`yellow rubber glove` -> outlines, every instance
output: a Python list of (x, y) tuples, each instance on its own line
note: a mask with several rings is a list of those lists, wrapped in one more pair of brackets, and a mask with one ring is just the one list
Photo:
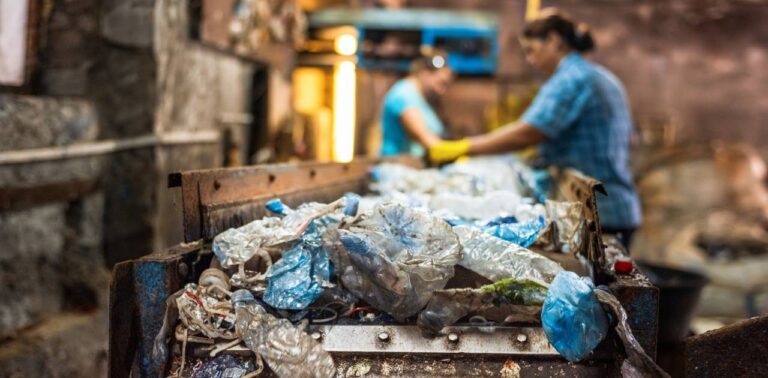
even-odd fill
[(430, 148), (428, 154), (431, 162), (437, 164), (445, 162), (453, 161), (460, 157), (468, 154), (470, 149), (470, 142), (466, 139), (455, 141), (444, 141)]

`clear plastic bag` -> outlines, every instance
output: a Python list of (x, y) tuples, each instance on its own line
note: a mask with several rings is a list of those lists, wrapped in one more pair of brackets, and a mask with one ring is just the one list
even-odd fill
[(447, 192), (433, 195), (428, 206), (432, 209), (446, 211), (458, 217), (469, 220), (482, 220), (491, 219), (500, 216), (514, 216), (519, 220), (524, 221), (545, 215), (544, 205), (534, 204), (529, 200), (522, 197), (517, 193), (512, 191), (494, 191), (478, 196)]
[(608, 333), (608, 321), (606, 315), (593, 291), (595, 286), (588, 277), (580, 277), (572, 272), (565, 271), (558, 274), (552, 282), (543, 305), (541, 317), (542, 325), (549, 341), (558, 352), (569, 361), (574, 362), (587, 358)]
[(287, 378), (333, 377), (336, 372), (333, 360), (320, 344), (312, 339), (308, 334), (285, 319), (279, 319), (265, 311), (255, 300), (252, 294), (246, 290), (237, 290), (232, 297), (232, 302), (235, 307), (235, 327), (240, 337), (249, 349), (261, 356), (273, 372), (279, 377)]
[(461, 247), (456, 236), (446, 222), (423, 211), (391, 203), (385, 203), (362, 215), (349, 224), (340, 226), (338, 231), (330, 230), (325, 238), (330, 256), (345, 287), (359, 298), (401, 320), (413, 315), (425, 306), (434, 291), (443, 288), (454, 273), (454, 267), (461, 259)]
[(485, 233), (480, 229), (468, 226), (460, 225), (452, 229), (458, 236), (465, 255), (459, 264), (493, 281), (497, 281), (507, 278), (539, 280), (546, 283), (551, 282), (554, 277), (563, 270), (559, 264), (541, 255), (514, 244)]
[(267, 206), (269, 210), (282, 216), (282, 218), (274, 217), (266, 217), (252, 222), (238, 228), (233, 228), (221, 233), (214, 238), (212, 250), (223, 267), (230, 267), (245, 263), (257, 254), (259, 250), (282, 249), (285, 244), (299, 239), (314, 221), (320, 220), (320, 224), (331, 222), (338, 223), (341, 216), (340, 212), (350, 215), (356, 214), (360, 196), (350, 194), (330, 204), (310, 203), (302, 205), (294, 211), (277, 200), (270, 201)]
[(291, 227), (302, 223), (306, 219), (312, 219), (303, 236), (288, 250), (284, 252), (281, 259), (271, 266), (266, 276), (268, 283), (263, 299), (268, 304), (274, 308), (292, 310), (301, 310), (313, 303), (322, 293), (325, 286), (328, 286), (332, 273), (332, 267), (321, 238), (327, 227), (337, 225), (340, 221), (340, 215), (335, 210), (342, 209), (342, 214), (350, 216), (357, 214), (359, 198), (356, 194), (347, 194), (340, 202), (329, 205), (314, 203), (304, 204), (294, 211), (278, 200), (271, 200), (266, 205), (269, 210), (284, 217), (283, 222)]

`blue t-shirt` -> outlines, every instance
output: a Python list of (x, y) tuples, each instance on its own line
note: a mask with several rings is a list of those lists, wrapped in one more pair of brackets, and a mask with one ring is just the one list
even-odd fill
[(588, 61), (576, 53), (571, 53), (562, 59), (554, 74), (542, 87), (531, 105), (522, 117), (523, 121), (544, 133), (549, 139), (539, 147), (542, 156), (547, 163), (558, 166), (574, 168), (602, 182), (609, 196), (596, 196), (601, 225), (613, 228), (636, 228), (641, 222), (640, 203), (629, 167), (629, 146), (633, 125), (623, 86), (616, 77), (604, 68)]
[(400, 119), (401, 115), (408, 109), (417, 109), (421, 115), (428, 130), (439, 136), (443, 133), (444, 127), (441, 121), (413, 83), (407, 79), (402, 79), (393, 85), (384, 98), (381, 121), (383, 132), (382, 139), (381, 156), (391, 156), (401, 154), (409, 154), (420, 157), (424, 155), (425, 149), (407, 134)]

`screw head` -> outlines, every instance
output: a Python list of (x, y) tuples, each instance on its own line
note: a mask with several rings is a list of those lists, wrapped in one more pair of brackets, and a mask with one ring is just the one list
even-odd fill
[(450, 333), (448, 336), (448, 341), (453, 342), (458, 342), (459, 338), (459, 336), (455, 333)]
[(523, 334), (518, 334), (516, 338), (518, 342), (523, 343), (525, 343), (527, 340), (527, 335)]
[(383, 342), (385, 342), (389, 340), (390, 336), (387, 332), (382, 332), (378, 334), (378, 339)]

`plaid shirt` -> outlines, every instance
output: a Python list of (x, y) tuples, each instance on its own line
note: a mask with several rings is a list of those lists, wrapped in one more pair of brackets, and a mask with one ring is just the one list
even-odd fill
[(612, 228), (635, 228), (642, 222), (640, 204), (629, 168), (629, 144), (633, 126), (624, 90), (617, 78), (604, 68), (586, 60), (576, 53), (571, 53), (562, 59), (554, 74), (542, 87), (531, 105), (522, 117), (522, 121), (538, 129), (549, 138), (540, 147), (540, 153), (548, 164), (574, 168), (602, 182), (608, 193), (607, 198), (598, 194), (597, 202), (601, 225)]

